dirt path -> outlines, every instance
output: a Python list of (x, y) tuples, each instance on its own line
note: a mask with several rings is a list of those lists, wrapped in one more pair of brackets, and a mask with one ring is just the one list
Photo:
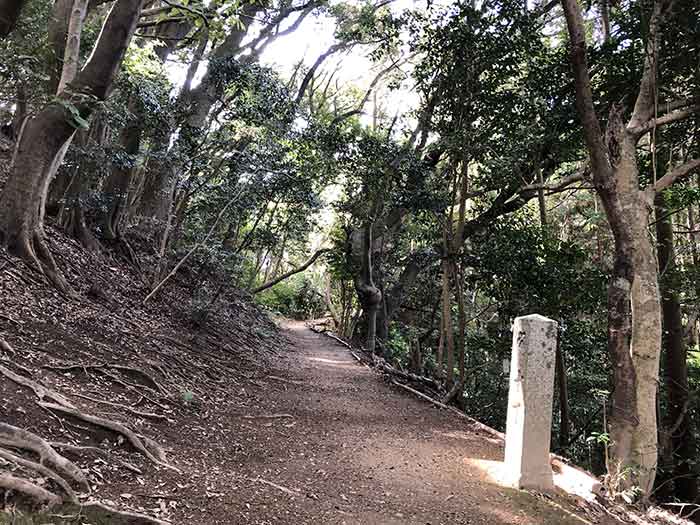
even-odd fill
[(469, 428), (469, 424), (385, 383), (381, 376), (356, 362), (347, 350), (325, 336), (313, 333), (299, 322), (287, 326), (292, 348), (281, 352), (280, 365), (265, 378), (254, 380), (253, 391), (242, 390), (246, 415), (239, 413), (243, 405), (223, 416), (215, 447), (205, 455), (202, 484), (206, 489), (200, 506), (190, 500), (191, 512), (186, 513), (193, 523), (222, 524), (522, 524), (579, 524), (588, 522), (562, 508), (569, 503), (561, 497), (554, 500), (502, 488), (491, 482), (482, 465), (502, 459), (502, 450), (492, 439)]

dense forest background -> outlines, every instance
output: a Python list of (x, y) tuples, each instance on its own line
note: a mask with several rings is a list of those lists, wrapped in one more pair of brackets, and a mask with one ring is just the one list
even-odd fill
[[(605, 477), (610, 493), (630, 501), (698, 502), (700, 240), (700, 4), (693, 0), (623, 0), (379, 2), (171, 0), (3, 0), (0, 4), (0, 139), (12, 160), (1, 171), (5, 180), (0, 201), (0, 238), (8, 251), (33, 267), (67, 297), (84, 292), (85, 284), (69, 278), (54, 256), (51, 240), (60, 231), (78, 241), (85, 250), (107, 252), (138, 269), (146, 303), (183, 273), (191, 284), (191, 319), (203, 325), (231, 290), (246, 289), (267, 309), (298, 319), (328, 318), (329, 329), (345, 340), (354, 340), (398, 370), (413, 375), (428, 391), (496, 429), (504, 429), (512, 319), (536, 312), (559, 322), (553, 449)], [(295, 58), (269, 55), (295, 39), (311, 43), (321, 27), (332, 31), (330, 47)]]

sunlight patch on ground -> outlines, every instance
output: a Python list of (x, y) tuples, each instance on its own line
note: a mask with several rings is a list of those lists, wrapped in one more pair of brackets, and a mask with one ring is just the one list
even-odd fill
[(347, 367), (351, 366), (353, 367), (357, 364), (353, 361), (339, 360), (335, 360), (323, 358), (318, 358), (314, 357), (312, 358), (306, 358), (310, 361), (323, 363), (331, 366), (338, 367)]
[[(504, 462), (484, 459), (472, 458), (464, 458), (463, 461), (467, 464), (480, 470), (484, 477), (485, 481), (491, 483), (513, 490), (508, 481), (509, 477)], [(583, 524), (592, 525), (592, 522), (584, 519), (563, 507), (555, 501), (551, 499), (540, 499), (545, 503), (550, 506), (555, 508), (560, 511), (565, 513)], [(557, 483), (557, 475), (555, 475), (555, 485), (559, 486)], [(521, 493), (519, 490), (515, 493)]]
[(463, 461), (469, 466), (477, 468), (483, 475), (485, 481), (498, 485), (504, 486), (508, 486), (504, 462), (484, 459), (472, 458), (468, 458), (463, 458)]
[[(582, 497), (589, 500), (594, 497), (590, 490), (591, 482), (591, 476), (580, 470), (558, 462), (554, 472), (554, 482), (557, 487), (572, 495)], [(463, 461), (470, 466), (474, 467), (481, 471), (486, 482), (492, 483), (506, 488), (510, 488), (508, 471), (504, 462), (484, 459), (472, 458), (464, 458)], [(592, 523), (569, 511), (554, 501), (549, 499), (544, 501), (549, 505), (555, 507), (559, 510), (568, 514), (582, 523), (589, 524)]]

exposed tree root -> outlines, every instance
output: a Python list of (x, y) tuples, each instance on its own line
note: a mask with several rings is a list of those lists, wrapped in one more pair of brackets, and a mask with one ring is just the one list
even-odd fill
[(106, 450), (97, 447), (72, 445), (72, 444), (56, 442), (51, 442), (50, 444), (53, 448), (75, 454), (82, 453), (92, 453), (105, 459), (114, 460), (126, 469), (131, 471), (140, 475), (143, 474), (142, 470), (128, 462), (117, 458), (113, 458), (111, 454)]
[[(32, 451), (39, 455), (42, 464), (49, 462), (53, 465), (60, 471), (79, 484), (89, 492), (90, 488), (87, 478), (80, 468), (66, 458), (56, 452), (47, 441), (32, 433), (5, 423), (0, 423), (0, 444), (14, 448)], [(73, 410), (67, 407), (61, 407), (65, 410)], [(62, 406), (50, 404), (52, 406)]]
[(66, 481), (57, 473), (45, 466), (18, 456), (4, 449), (0, 448), (0, 457), (19, 466), (27, 468), (32, 470), (52, 480), (61, 487), (64, 492), (68, 497), (70, 502), (77, 503), (77, 498), (74, 492)]
[(32, 380), (23, 376), (18, 375), (0, 364), (0, 373), (16, 383), (31, 389), (40, 400), (49, 399), (54, 401), (62, 405), (70, 407), (74, 407), (74, 405), (66, 398), (60, 394), (47, 388)]
[(172, 469), (173, 469), (179, 473), (182, 471), (168, 464), (167, 457), (162, 447), (154, 440), (146, 436), (139, 436), (143, 443), (149, 447), (154, 455), (164, 464), (168, 465)]
[(113, 525), (171, 525), (169, 522), (143, 514), (131, 511), (127, 511), (116, 509), (98, 501), (89, 501), (81, 506), (81, 511), (89, 517), (93, 515), (97, 515), (96, 519), (102, 519), (106, 521), (99, 521), (96, 523), (103, 523)]
[(61, 293), (68, 296), (76, 295), (58, 267), (48, 245), (45, 233), (42, 226), (33, 229), (25, 226), (18, 232), (14, 232), (10, 237), (0, 230), (0, 241), (7, 246), (8, 251), (20, 259), (28, 266), (42, 275)]
[(0, 339), (0, 348), (4, 351), (13, 355), (17, 354), (16, 353), (12, 347), (3, 339)]
[(82, 412), (78, 409), (52, 403), (42, 402), (37, 403), (44, 408), (67, 414), (77, 419), (111, 430), (120, 434), (126, 438), (132, 445), (136, 449), (154, 463), (173, 470), (179, 473), (182, 472), (176, 467), (171, 465), (162, 459), (166, 456), (161, 447), (152, 440), (148, 439), (145, 441), (153, 448), (154, 452), (150, 450), (144, 445), (144, 441), (135, 433), (127, 427), (120, 423)]
[(63, 371), (80, 370), (84, 371), (91, 370), (96, 370), (110, 377), (114, 377), (105, 370), (108, 369), (114, 369), (122, 372), (140, 376), (151, 384), (142, 386), (155, 390), (160, 394), (164, 394), (165, 390), (150, 374), (138, 368), (115, 364), (104, 363), (102, 364), (90, 364), (72, 363), (64, 365), (44, 365), (43, 368), (59, 371)]
[(0, 474), (0, 488), (10, 491), (15, 491), (30, 497), (34, 500), (40, 503), (45, 503), (50, 507), (57, 506), (63, 502), (59, 496), (37, 485), (26, 480), (7, 474)]
[(132, 414), (141, 417), (150, 418), (160, 420), (168, 420), (167, 416), (162, 415), (153, 413), (140, 411), (129, 406), (124, 404), (111, 402), (109, 401), (97, 399), (83, 394), (75, 393), (74, 395), (81, 398), (86, 399), (93, 402), (115, 407), (120, 408), (127, 411)]

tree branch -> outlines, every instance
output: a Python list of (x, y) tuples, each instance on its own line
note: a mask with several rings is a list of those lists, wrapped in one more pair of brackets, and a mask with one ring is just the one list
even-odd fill
[(697, 113), (700, 113), (700, 104), (695, 104), (684, 108), (671, 111), (657, 118), (653, 118), (645, 123), (634, 128), (628, 127), (628, 131), (639, 137), (650, 131), (656, 127), (656, 128), (675, 122), (685, 119)]
[(670, 186), (679, 179), (684, 177), (690, 174), (697, 169), (700, 168), (700, 158), (696, 159), (693, 159), (682, 164), (666, 174), (654, 184), (653, 189), (654, 193), (659, 193)]
[[(268, 46), (271, 42), (282, 36), (289, 34), (297, 29), (303, 20), (315, 9), (323, 4), (323, 0), (316, 0), (294, 8), (291, 8), (280, 11), (272, 20), (269, 24), (262, 28), (258, 36), (240, 48), (239, 54), (249, 49), (253, 55), (259, 55), (263, 48)], [(291, 14), (297, 11), (302, 11), (298, 18), (293, 22), (291, 26), (279, 32), (279, 25)], [(256, 47), (263, 42), (260, 48)]]
[(524, 192), (543, 190), (549, 192), (558, 192), (563, 190), (575, 182), (580, 182), (585, 180), (589, 173), (589, 168), (587, 164), (575, 172), (561, 179), (555, 183), (549, 184), (531, 184), (524, 186), (519, 189), (518, 193), (526, 193)]
[(639, 91), (627, 129), (633, 129), (643, 127), (646, 122), (650, 121), (654, 113), (656, 90), (657, 57), (660, 35), (660, 27), (671, 8), (674, 0), (655, 0), (653, 10), (649, 24), (649, 30), (645, 46), (645, 57), (643, 71)]
[(594, 177), (599, 183), (607, 179), (611, 169), (601, 129), (600, 123), (595, 111), (586, 51), (585, 31), (583, 18), (579, 4), (577, 0), (561, 0), (562, 6), (564, 10), (570, 39), (570, 54), (574, 75), (576, 95), (576, 104), (583, 126), (584, 136), (591, 162), (591, 166)]
[(251, 291), (252, 294), (256, 294), (263, 291), (296, 274), (302, 272), (312, 265), (320, 256), (332, 250), (326, 248), (317, 250), (311, 257), (300, 266), (256, 288)]
[(301, 102), (317, 70), (328, 57), (337, 52), (352, 46), (354, 44), (343, 42), (339, 42), (329, 47), (328, 50), (321, 54), (314, 63), (304, 77), (301, 84), (295, 100), (297, 104)]
[(205, 237), (193, 246), (187, 254), (180, 260), (166, 277), (160, 281), (146, 297), (141, 304), (144, 304), (157, 293), (160, 288), (170, 279), (189, 258), (193, 253), (206, 243), (206, 242), (211, 236), (222, 217), (231, 204), (239, 198), (243, 192), (241, 190), (234, 195), (224, 206), (220, 211)]
[(388, 67), (378, 72), (370, 84), (362, 100), (357, 108), (343, 113), (335, 117), (332, 122), (333, 125), (337, 124), (342, 121), (355, 115), (362, 113), (364, 107), (367, 103), (373, 91), (376, 87), (382, 77), (408, 60), (407, 58), (403, 60), (396, 60)]

